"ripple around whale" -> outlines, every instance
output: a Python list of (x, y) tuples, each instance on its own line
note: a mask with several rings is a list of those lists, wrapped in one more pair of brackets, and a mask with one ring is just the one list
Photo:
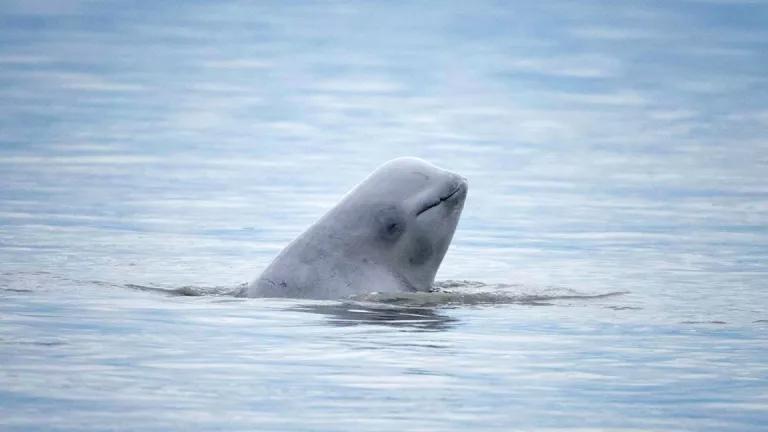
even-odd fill
[(541, 306), (552, 305), (554, 301), (563, 300), (583, 300), (598, 299), (623, 295), (629, 292), (623, 291), (596, 293), (587, 293), (568, 288), (558, 287), (538, 287), (519, 284), (490, 284), (478, 281), (458, 280), (436, 281), (431, 292), (385, 293), (373, 293), (353, 297), (352, 300), (425, 307), (430, 306), (492, 305), (511, 304), (519, 304)]
[[(517, 304), (539, 306), (558, 304), (557, 301), (586, 301), (621, 296), (628, 291), (594, 292), (584, 292), (569, 288), (552, 286), (538, 286), (523, 284), (492, 284), (478, 281), (464, 280), (445, 280), (436, 282), (430, 292), (366, 293), (336, 300), (344, 304), (363, 304), (378, 307), (394, 306), (399, 307), (425, 307)], [(45, 272), (37, 272), (31, 273), (17, 272), (2, 275), (17, 281), (13, 284), (0, 284), (0, 291), (8, 293), (22, 294), (51, 289), (55, 286), (57, 290), (67, 287), (74, 289), (112, 289), (129, 290), (160, 294), (170, 296), (197, 297), (241, 297), (248, 284), (207, 286), (154, 284), (117, 283), (105, 281), (73, 279)], [(260, 301), (242, 298), (243, 301)]]
[[(568, 288), (558, 287), (537, 287), (520, 284), (490, 284), (478, 281), (460, 280), (436, 281), (431, 292), (367, 293), (339, 299), (344, 302), (365, 303), (417, 307), (473, 305), (518, 304), (533, 305), (551, 305), (554, 300), (583, 300), (598, 299), (619, 296), (629, 292), (623, 291), (596, 293), (587, 293)], [(242, 284), (236, 287), (218, 286), (199, 286), (165, 287), (147, 285), (126, 284), (122, 287), (137, 290), (179, 296), (240, 296), (248, 284)]]
[[(336, 301), (296, 299), (280, 299), (290, 301), (286, 310), (316, 314), (326, 317), (329, 324), (341, 327), (364, 325), (381, 325), (417, 331), (441, 331), (452, 327), (458, 320), (444, 313), (443, 309), (467, 306), (519, 305), (534, 306), (553, 306), (568, 301), (586, 301), (619, 296), (627, 292), (583, 293), (569, 288), (549, 287), (540, 288), (517, 284), (489, 284), (477, 281), (457, 280), (436, 281), (431, 292), (374, 293), (363, 294), (340, 299)], [(248, 288), (246, 283), (236, 287), (207, 287), (185, 286), (177, 288), (166, 288), (129, 284), (127, 288), (176, 296), (217, 296), (242, 297), (242, 291)], [(266, 299), (251, 299), (241, 298), (240, 301), (263, 301)]]

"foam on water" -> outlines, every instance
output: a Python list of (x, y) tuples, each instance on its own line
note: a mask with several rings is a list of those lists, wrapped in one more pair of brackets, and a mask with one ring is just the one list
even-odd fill
[(582, 300), (597, 299), (621, 295), (628, 292), (587, 293), (564, 287), (539, 287), (520, 284), (490, 284), (478, 281), (458, 280), (436, 281), (431, 292), (375, 293), (365, 294), (352, 297), (354, 300), (378, 302), (382, 303), (421, 306), (475, 305), (518, 304), (543, 305), (549, 305), (558, 300)]

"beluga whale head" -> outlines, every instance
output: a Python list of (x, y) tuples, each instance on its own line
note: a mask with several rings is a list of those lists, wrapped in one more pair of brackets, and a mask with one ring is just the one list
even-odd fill
[(331, 299), (372, 292), (429, 291), (454, 234), (468, 190), (467, 179), (417, 158), (405, 157), (390, 161), (381, 166), (343, 197), (339, 203), (286, 247), (248, 288), (247, 295), (253, 297), (285, 297)]

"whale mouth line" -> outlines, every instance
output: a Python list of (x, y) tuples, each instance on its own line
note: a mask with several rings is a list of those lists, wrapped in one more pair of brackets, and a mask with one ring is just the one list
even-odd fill
[(425, 207), (416, 214), (417, 217), (427, 211), (441, 204), (449, 199), (458, 193), (462, 187), (460, 183), (456, 188), (454, 188), (451, 192), (444, 196), (439, 197), (435, 202), (432, 202)]

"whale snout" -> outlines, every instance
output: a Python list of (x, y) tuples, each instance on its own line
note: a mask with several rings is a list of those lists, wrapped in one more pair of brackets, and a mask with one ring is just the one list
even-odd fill
[(469, 187), (468, 180), (464, 177), (454, 173), (454, 179), (453, 179), (451, 188), (453, 196), (461, 197), (465, 197)]
[(438, 206), (445, 203), (451, 207), (453, 207), (464, 202), (468, 189), (468, 181), (463, 177), (452, 174), (452, 177), (447, 185), (447, 189), (441, 194), (426, 202), (416, 213), (417, 217)]
[(458, 179), (458, 182), (464, 190), (468, 189), (469, 184), (468, 180), (464, 177), (459, 175), (457, 175)]

